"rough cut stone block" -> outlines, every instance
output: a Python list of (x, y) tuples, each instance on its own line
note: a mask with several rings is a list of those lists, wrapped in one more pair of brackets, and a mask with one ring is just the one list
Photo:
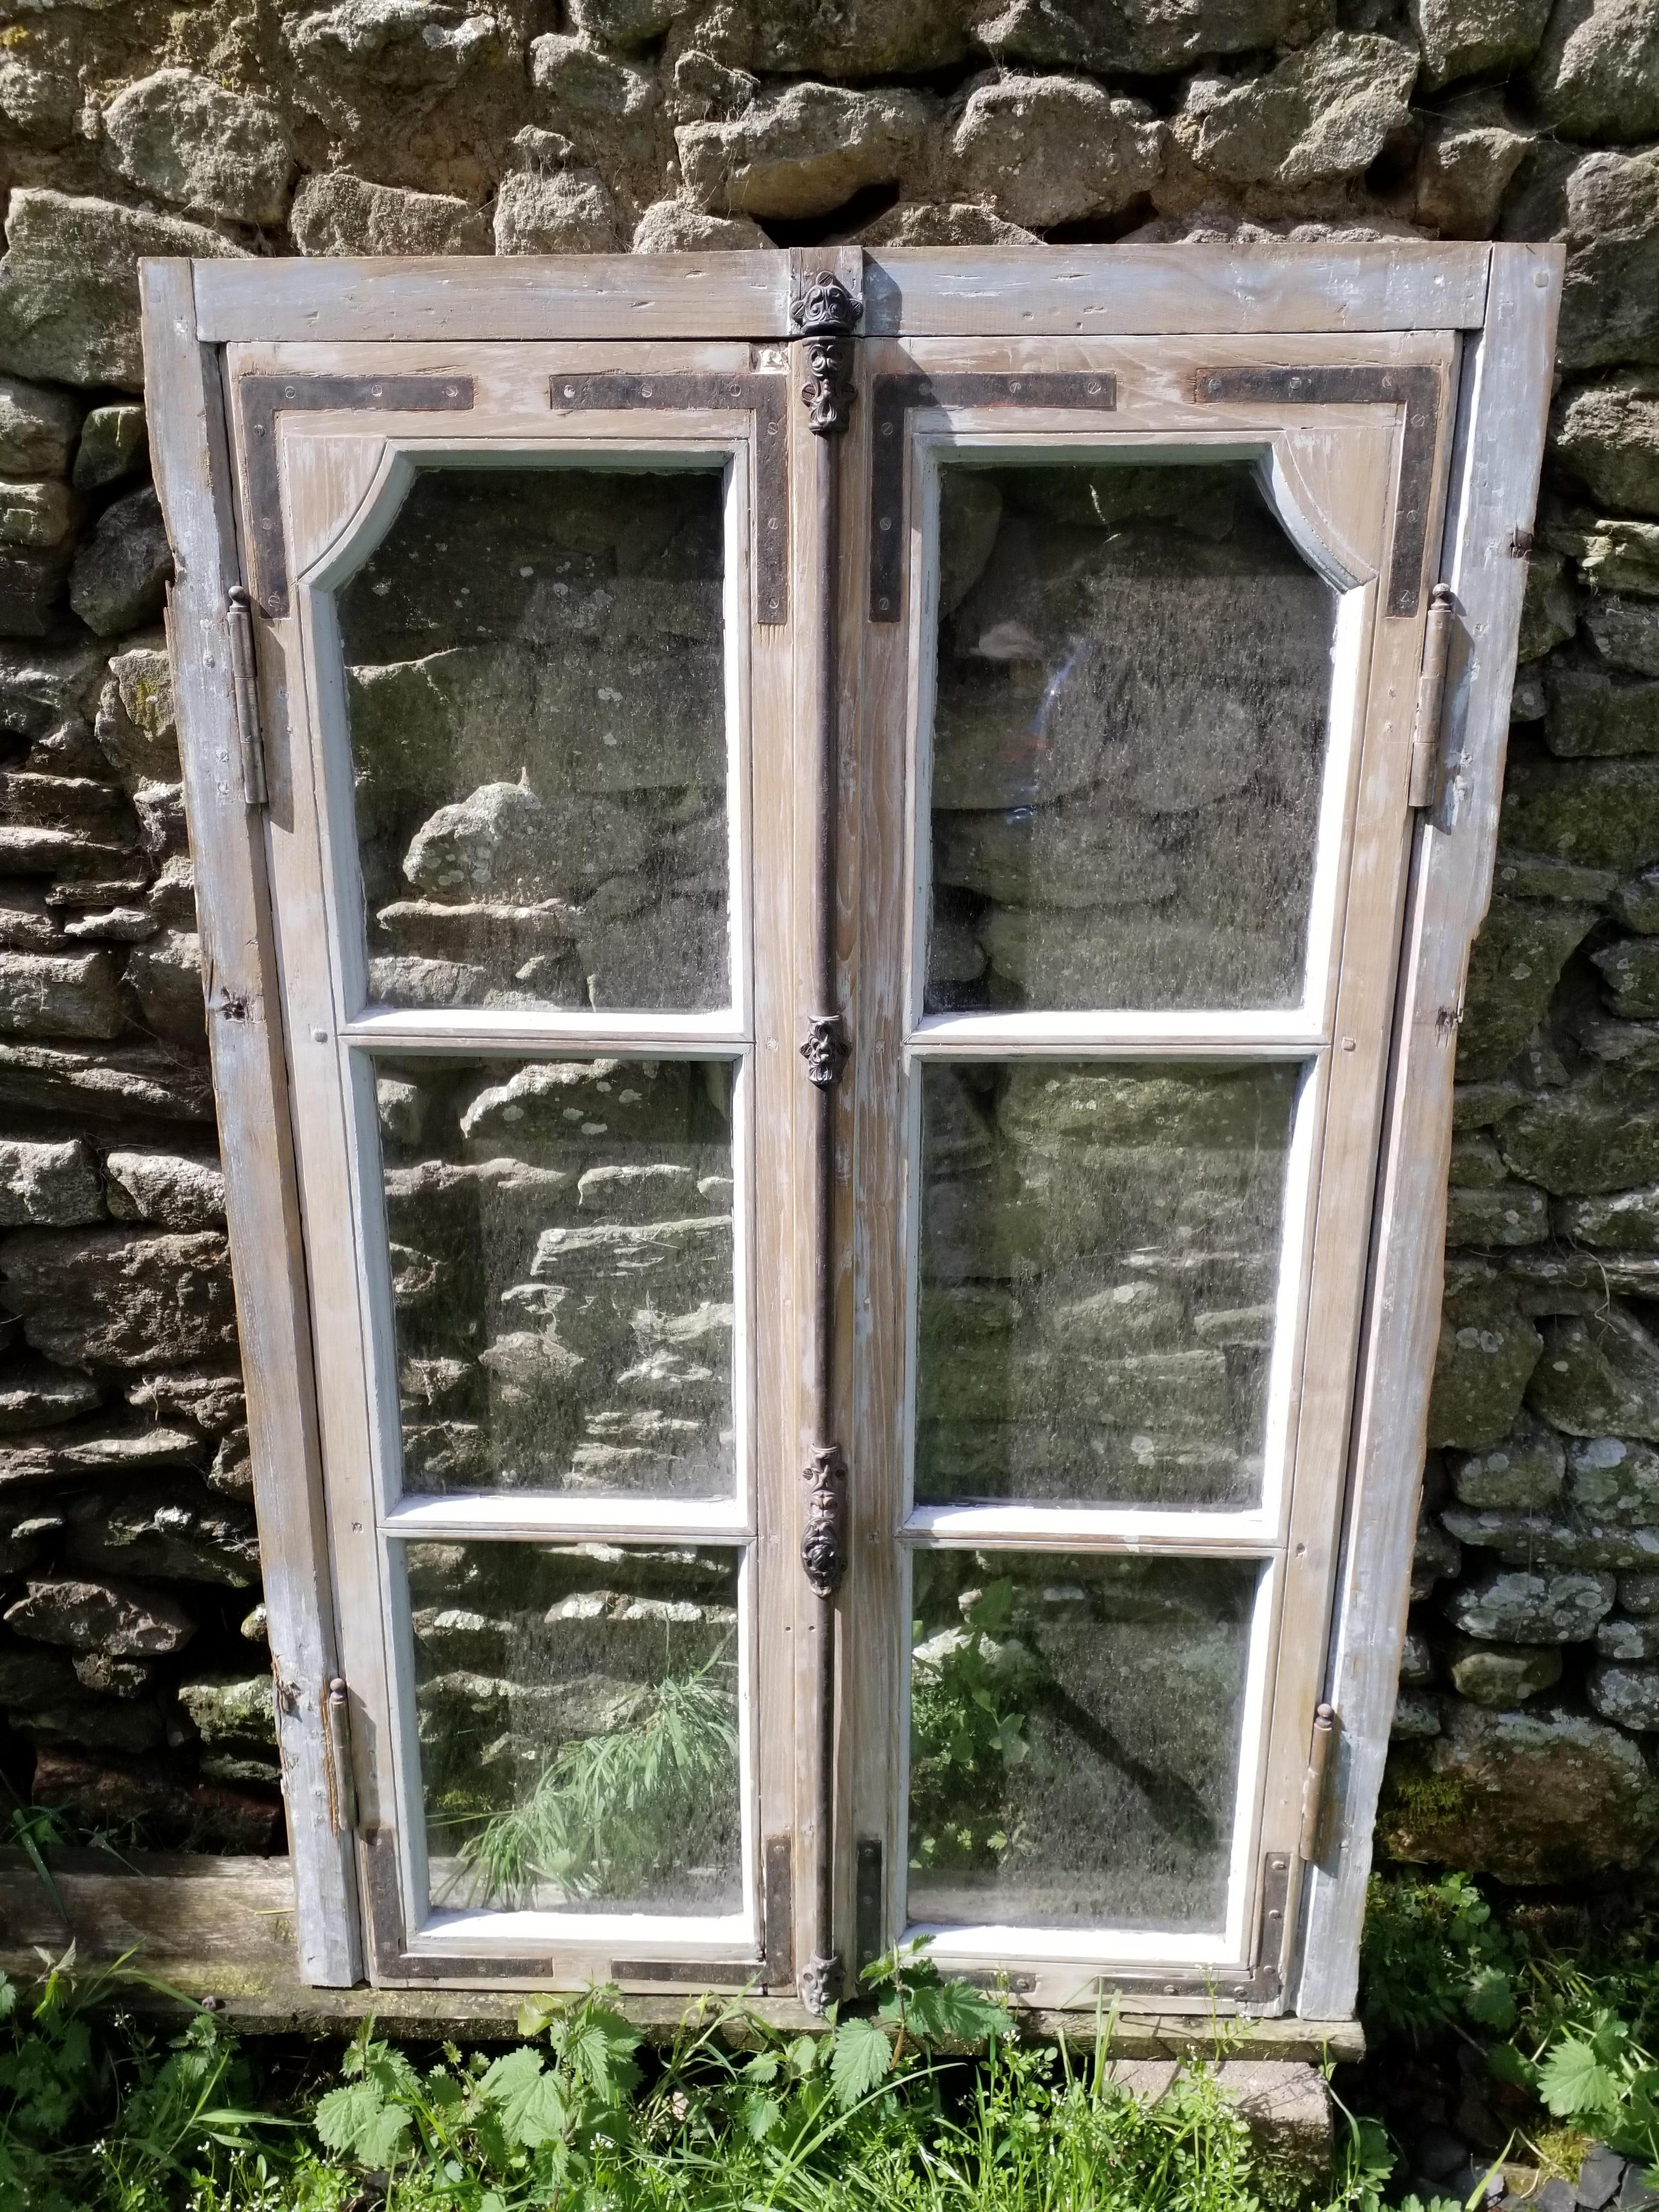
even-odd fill
[(1510, 1182), (1495, 1188), (1461, 1188), (1454, 1185), (1449, 1192), (1447, 1240), (1451, 1246), (1492, 1249), (1527, 1245), (1541, 1242), (1549, 1231), (1549, 1205), (1546, 1194), (1523, 1183)]
[(1379, 1823), (1384, 1846), (1395, 1859), (1453, 1864), (1519, 1885), (1578, 1881), (1607, 1866), (1634, 1867), (1659, 1838), (1659, 1794), (1640, 1747), (1620, 1729), (1578, 1714), (1552, 1709), (1492, 1713), (1460, 1701), (1450, 1705), (1443, 1734), (1422, 1751), (1424, 1788), (1394, 1786), (1385, 1798)]
[(100, 518), (92, 536), (78, 551), (70, 572), (70, 600), (76, 612), (100, 637), (131, 630), (155, 619), (161, 611), (166, 585), (173, 574), (172, 556), (156, 494), (148, 485), (114, 501)]
[(181, 1479), (166, 1485), (151, 1485), (90, 1495), (76, 1501), (70, 1510), (66, 1553), (72, 1565), (124, 1577), (216, 1583), (241, 1589), (253, 1585), (258, 1576), (258, 1552), (253, 1516), (248, 1509)]
[(291, 138), (280, 114), (265, 102), (228, 92), (213, 81), (181, 68), (167, 68), (125, 88), (104, 111), (104, 159), (109, 167), (143, 192), (185, 209), (260, 226), (282, 222), (296, 161)]
[(199, 938), (193, 933), (169, 930), (134, 949), (126, 963), (125, 980), (138, 999), (146, 1025), (162, 1036), (186, 1046), (204, 1044), (206, 1036)]
[(21, 1230), (0, 1239), (0, 1270), (5, 1304), (24, 1318), (26, 1339), (35, 1349), (65, 1364), (142, 1367), (196, 1360), (234, 1341), (234, 1319), (225, 1240), (214, 1233), (150, 1235), (125, 1227), (80, 1233)]
[(57, 607), (68, 572), (68, 561), (64, 554), (0, 550), (0, 638), (46, 638), (55, 626)]
[(54, 1142), (0, 1139), (0, 1224), (9, 1227), (27, 1224), (67, 1228), (103, 1218), (104, 1199), (95, 1161), (86, 1146), (78, 1139)]
[(1605, 1619), (1597, 1627), (1595, 1641), (1598, 1654), (1604, 1659), (1625, 1662), (1645, 1662), (1659, 1660), (1659, 1621), (1619, 1616)]
[(152, 1151), (117, 1151), (107, 1155), (105, 1166), (110, 1182), (108, 1197), (111, 1213), (117, 1218), (145, 1220), (173, 1230), (196, 1230), (222, 1225), (224, 1219), (224, 1182), (218, 1161)]
[(101, 1389), (91, 1377), (44, 1363), (28, 1364), (9, 1364), (0, 1382), (0, 1436), (9, 1437), (48, 1428), (96, 1410), (102, 1399)]
[(234, 1368), (165, 1369), (129, 1384), (125, 1395), (129, 1404), (150, 1410), (156, 1415), (180, 1414), (212, 1435), (219, 1435), (239, 1426), (245, 1419), (245, 1401), (240, 1370)]
[(153, 1656), (182, 1650), (197, 1631), (194, 1617), (172, 1595), (118, 1582), (59, 1577), (29, 1581), (25, 1596), (9, 1606), (3, 1621), (17, 1633), (37, 1642), (68, 1645), (81, 1650), (100, 1650), (116, 1656)]
[(124, 1022), (117, 990), (118, 970), (108, 952), (51, 955), (0, 951), (0, 1031), (31, 1036), (107, 1038), (116, 1036)]
[(1449, 1468), (1455, 1493), (1461, 1504), (1476, 1508), (1504, 1508), (1529, 1512), (1552, 1505), (1562, 1493), (1566, 1455), (1561, 1439), (1542, 1422), (1523, 1413), (1512, 1435), (1484, 1452), (1449, 1455)]
[(1649, 1666), (1604, 1660), (1591, 1668), (1586, 1680), (1586, 1694), (1597, 1713), (1623, 1728), (1638, 1731), (1659, 1730), (1659, 1666)]
[(1458, 1541), (1493, 1551), (1504, 1564), (1532, 1570), (1559, 1567), (1598, 1571), (1647, 1571), (1659, 1564), (1659, 1529), (1631, 1527), (1558, 1509), (1553, 1514), (1478, 1511), (1448, 1506), (1440, 1517)]
[(0, 377), (0, 477), (59, 477), (67, 473), (70, 453), (81, 425), (82, 406), (71, 395), (36, 386), (12, 377)]
[(136, 263), (141, 256), (243, 258), (241, 249), (205, 226), (145, 210), (45, 189), (22, 188), (11, 194), (7, 219), (8, 256), (0, 266), (0, 368), (24, 377), (138, 391), (143, 383)]
[(1551, 671), (1545, 680), (1549, 709), (1545, 737), (1552, 751), (1564, 757), (1624, 757), (1659, 752), (1659, 681), (1629, 678), (1596, 670), (1574, 668)]
[(676, 197), (653, 202), (640, 218), (632, 235), (631, 251), (643, 252), (767, 250), (770, 243), (763, 231), (747, 216), (713, 216)]
[(1615, 1585), (1612, 1573), (1584, 1571), (1534, 1572), (1501, 1568), (1451, 1591), (1443, 1601), (1446, 1616), (1468, 1636), (1486, 1641), (1525, 1645), (1559, 1644), (1588, 1639), (1614, 1602)]
[(211, 1745), (234, 1741), (276, 1747), (276, 1736), (272, 1677), (268, 1670), (252, 1678), (218, 1676), (179, 1683), (177, 1696), (204, 1741)]
[[(1651, 360), (1659, 343), (1659, 149), (1625, 156), (1608, 149), (1589, 154), (1573, 168), (1565, 181), (1565, 231), (1569, 246), (1560, 327), (1559, 358), (1570, 368)], [(1605, 588), (1622, 588), (1609, 575)]]
[(1166, 130), (1142, 103), (1111, 95), (1098, 86), (1066, 76), (1011, 76), (978, 86), (971, 94), (951, 140), (963, 198), (989, 202), (1006, 218), (1031, 230), (1121, 210), (1150, 189), (1162, 169)]
[(74, 78), (12, 55), (0, 60), (0, 122), (11, 143), (50, 150), (62, 147), (72, 138), (80, 106), (80, 94)]
[(1643, 1441), (1612, 1436), (1572, 1441), (1567, 1450), (1566, 1494), (1570, 1506), (1587, 1515), (1633, 1526), (1659, 1526), (1659, 1452)]
[(930, 106), (917, 94), (892, 90), (860, 92), (805, 82), (762, 94), (736, 119), (684, 125), (674, 132), (687, 194), (698, 207), (711, 212), (798, 218), (830, 213), (866, 186), (896, 181), (915, 155), (930, 118)]
[(1630, 1310), (1610, 1303), (1604, 1310), (1545, 1322), (1545, 1351), (1533, 1374), (1528, 1400), (1535, 1413), (1570, 1435), (1589, 1437), (1610, 1434), (1659, 1440), (1659, 1346)]
[(1429, 1445), (1481, 1451), (1502, 1442), (1514, 1429), (1524, 1392), (1543, 1348), (1538, 1329), (1520, 1312), (1515, 1285), (1488, 1268), (1449, 1274), (1429, 1415)]
[(95, 490), (137, 471), (148, 462), (147, 426), (143, 405), (135, 403), (115, 403), (94, 409), (85, 419), (76, 453), (71, 481), (78, 490)]
[(1629, 142), (1659, 134), (1659, 18), (1646, 0), (1557, 0), (1529, 76), (1540, 116), (1565, 139)]
[(0, 479), (0, 544), (29, 549), (54, 551), (67, 544), (74, 533), (75, 512), (67, 486), (55, 480), (20, 482)]
[(1441, 1698), (1403, 1688), (1397, 1695), (1389, 1729), (1390, 1741), (1408, 1742), (1422, 1741), (1438, 1736), (1442, 1728)]
[(22, 1486), (112, 1475), (135, 1477), (162, 1470), (197, 1468), (205, 1455), (202, 1439), (192, 1431), (153, 1424), (135, 1428), (105, 1419), (82, 1426), (63, 1425), (40, 1434), (15, 1433), (0, 1446), (0, 1485)]
[(258, 1796), (246, 1788), (184, 1780), (152, 1764), (141, 1769), (124, 1767), (52, 1746), (37, 1756), (33, 1785), (37, 1799), (106, 1826), (126, 1820), (142, 1823), (147, 1836), (199, 1850), (258, 1855), (270, 1850), (281, 1809), (273, 1798)]
[(1267, 74), (1220, 92), (1209, 100), (1199, 119), (1194, 156), (1202, 169), (1230, 183), (1299, 185), (1320, 179), (1359, 174), (1375, 161), (1389, 137), (1404, 124), (1419, 63), (1415, 52), (1395, 40), (1374, 34), (1333, 30), (1301, 52), (1288, 56)]
[(1589, 1195), (1659, 1179), (1659, 1106), (1650, 1072), (1614, 1065), (1593, 1071), (1565, 1088), (1542, 1092), (1498, 1127), (1498, 1145), (1505, 1160), (1517, 1174), (1562, 1196)]
[(617, 204), (603, 178), (593, 169), (565, 169), (546, 175), (519, 172), (503, 178), (498, 189), (493, 220), (495, 249), (501, 254), (539, 254), (568, 252), (616, 252), (623, 246)]
[[(1659, 605), (1606, 593), (1588, 602), (1583, 618), (1600, 654), (1615, 665), (1635, 673), (1659, 677)], [(1621, 916), (1631, 927), (1659, 929), (1659, 897), (1656, 897), (1651, 922), (1638, 922), (1626, 913)]]
[(1452, 1656), (1449, 1671), (1456, 1691), (1474, 1704), (1495, 1710), (1512, 1709), (1559, 1682), (1564, 1668), (1559, 1647), (1471, 1642), (1458, 1646)]
[(302, 253), (312, 256), (488, 253), (492, 244), (484, 216), (460, 198), (383, 185), (339, 172), (307, 177), (295, 196), (290, 220), (292, 234)]
[[(864, 246), (1024, 246), (1040, 243), (1035, 234), (977, 204), (918, 202), (895, 205), (857, 233), (857, 242)], [(941, 588), (945, 605), (950, 606), (950, 595)]]
[(1576, 1242), (1606, 1249), (1637, 1252), (1659, 1249), (1659, 1184), (1650, 1184), (1635, 1188), (1559, 1202), (1555, 1210), (1556, 1226), (1561, 1235)]
[(1434, 88), (1465, 76), (1508, 72), (1529, 59), (1537, 48), (1550, 15), (1552, 0), (1408, 0), (1411, 21), (1423, 50), (1425, 85)]
[(508, 58), (513, 42), (507, 24), (495, 13), (442, 0), (338, 0), (338, 5), (293, 15), (285, 28), (286, 44), (301, 65), (325, 81), (343, 70), (368, 72), (378, 84), (411, 89), (453, 84), (476, 69), (501, 65)]
[(64, 1109), (123, 1118), (137, 1114), (195, 1122), (212, 1121), (214, 1112), (210, 1073), (206, 1061), (158, 1042), (124, 1041), (94, 1050), (8, 1042), (0, 1036), (0, 1103), (51, 1112)]
[(1312, 35), (1330, 27), (1334, 13), (1328, 0), (1159, 0), (1130, 9), (1097, 7), (1086, 0), (970, 0), (969, 15), (977, 41), (1000, 64), (1022, 61), (1044, 67), (1079, 69), (1097, 73), (1162, 73), (1186, 66), (1207, 56), (1305, 45)]
[(1659, 516), (1659, 374), (1628, 373), (1571, 392), (1558, 403), (1552, 419), (1552, 448), (1601, 507), (1616, 513)]

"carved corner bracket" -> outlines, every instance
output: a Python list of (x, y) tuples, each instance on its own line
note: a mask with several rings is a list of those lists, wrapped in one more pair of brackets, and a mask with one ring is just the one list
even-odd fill
[(791, 321), (805, 349), (807, 377), (800, 390), (811, 431), (820, 436), (838, 435), (847, 428), (854, 392), (853, 372), (854, 335), (862, 311), (861, 304), (835, 276), (823, 272), (808, 279), (792, 301)]

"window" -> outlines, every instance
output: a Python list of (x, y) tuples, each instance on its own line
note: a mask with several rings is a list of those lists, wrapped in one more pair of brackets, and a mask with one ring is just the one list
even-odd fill
[(909, 1932), (1035, 2006), (1346, 2014), (1404, 1602), (1437, 1281), (1452, 1055), (1464, 958), (1485, 897), (1559, 273), (1554, 248), (1370, 247), (769, 254), (483, 264), (153, 264), (146, 275), (152, 409), (180, 578), (172, 611), (306, 1970), (315, 1981), (757, 1989), (820, 2009), (860, 1964)]

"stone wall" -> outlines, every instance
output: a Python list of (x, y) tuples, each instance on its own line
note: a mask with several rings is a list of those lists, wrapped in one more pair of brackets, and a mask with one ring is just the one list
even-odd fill
[(1644, 0), (0, 0), (0, 167), (9, 247), (0, 291), (0, 1276), (9, 1311), (0, 1364), (0, 1751), (21, 1788), (153, 1838), (256, 1851), (279, 1842), (251, 1511), (173, 729), (157, 623), (168, 561), (146, 468), (133, 262), (139, 253), (527, 252), (781, 244), (1362, 237), (1566, 239), (1562, 378), (1528, 607), (1497, 896), (1476, 954), (1463, 1032), (1447, 1305), (1412, 1641), (1382, 1831), (1390, 1850), (1536, 1881), (1640, 1863), (1659, 1832), (1659, 12)]

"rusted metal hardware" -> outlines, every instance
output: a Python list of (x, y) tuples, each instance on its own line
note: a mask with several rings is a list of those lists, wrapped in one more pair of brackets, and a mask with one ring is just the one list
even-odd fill
[(808, 1023), (808, 1034), (799, 1048), (806, 1065), (809, 1079), (821, 1090), (832, 1087), (838, 1081), (851, 1052), (841, 1017), (837, 1014), (811, 1017)]
[(1455, 599), (1450, 586), (1442, 581), (1432, 587), (1425, 624), (1424, 657), (1419, 679), (1411, 753), (1408, 802), (1412, 807), (1434, 807), (1440, 797), (1443, 722), (1450, 651), (1455, 624)]
[(1273, 407), (1317, 404), (1394, 404), (1404, 408), (1404, 416), (1385, 612), (1391, 617), (1414, 617), (1420, 605), (1431, 512), (1436, 487), (1434, 465), (1441, 401), (1441, 375), (1429, 366), (1379, 367), (1334, 366), (1289, 368), (1235, 368), (1200, 370), (1194, 380), (1194, 398), (1200, 404), (1264, 404)]
[(357, 1819), (350, 1738), (350, 1713), (348, 1686), (343, 1678), (337, 1675), (329, 1680), (321, 1711), (326, 1755), (325, 1771), (331, 1829), (336, 1836), (356, 1828)]
[(911, 410), (926, 408), (1061, 409), (1090, 412), (1111, 411), (1115, 406), (1115, 378), (1105, 372), (1031, 372), (1015, 374), (958, 371), (931, 376), (921, 374), (880, 375), (873, 380), (872, 399), (872, 492), (869, 615), (872, 622), (896, 623), (901, 617), (904, 564), (906, 458), (906, 418)]
[(556, 411), (622, 411), (634, 409), (747, 412), (754, 417), (753, 565), (757, 622), (766, 627), (787, 621), (789, 510), (787, 377), (774, 373), (559, 374), (550, 378), (550, 404)]
[(268, 802), (263, 734), (258, 698), (251, 602), (247, 590), (237, 585), (228, 592), (225, 620), (228, 645), (234, 717), (236, 724), (243, 797), (247, 806), (264, 807)]
[(234, 388), (245, 428), (245, 489), (249, 521), (250, 579), (253, 599), (267, 617), (282, 618), (289, 612), (289, 587), (282, 520), (276, 422), (281, 413), (301, 410), (419, 412), (471, 410), (474, 404), (474, 382), (471, 377), (429, 374), (364, 377), (305, 374), (287, 376), (249, 374), (239, 379)]
[(884, 1849), (881, 1838), (866, 1836), (858, 1839), (855, 1855), (854, 1911), (854, 1949), (857, 1967), (860, 1974), (885, 1951)]
[(853, 373), (854, 334), (861, 313), (861, 304), (834, 275), (825, 272), (810, 276), (791, 303), (792, 323), (804, 347), (808, 377), (800, 389), (810, 430), (820, 436), (839, 435), (847, 429), (854, 393)]
[(847, 1563), (847, 1480), (845, 1465), (839, 1449), (831, 1444), (814, 1449), (802, 1472), (809, 1490), (806, 1524), (801, 1540), (801, 1561), (807, 1583), (817, 1596), (825, 1599), (834, 1596), (844, 1579)]
[(1298, 1846), (1299, 1856), (1305, 1863), (1318, 1864), (1325, 1847), (1329, 1790), (1338, 1732), (1338, 1717), (1333, 1705), (1322, 1702), (1316, 1709), (1308, 1767), (1304, 1777)]

